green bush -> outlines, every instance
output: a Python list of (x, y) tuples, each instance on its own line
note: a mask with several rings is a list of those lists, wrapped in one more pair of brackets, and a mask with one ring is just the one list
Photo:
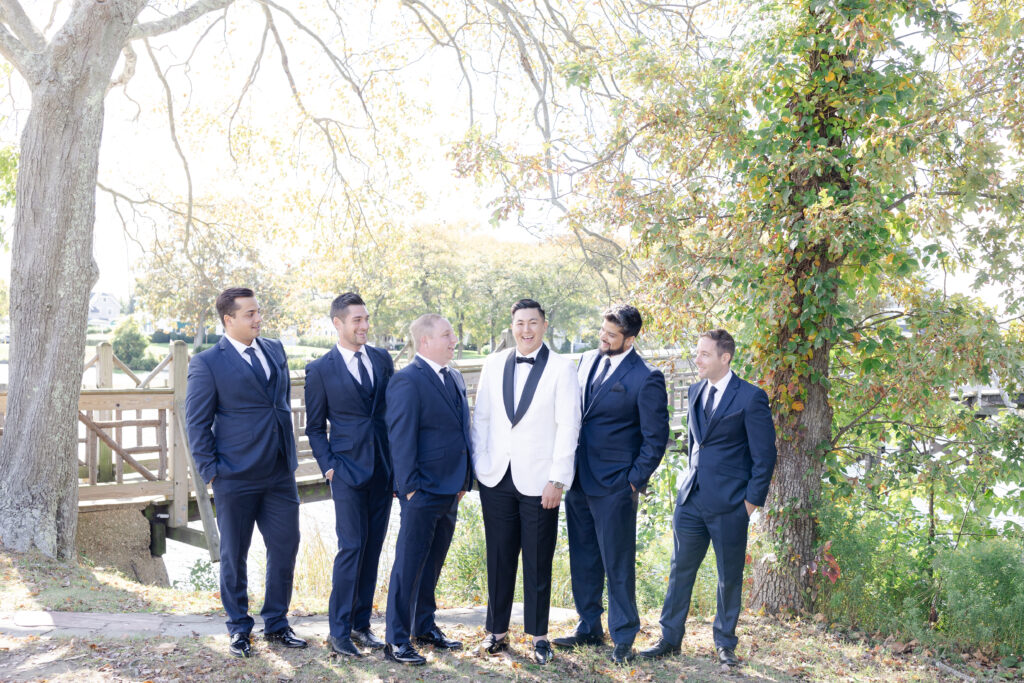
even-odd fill
[(127, 318), (115, 328), (112, 343), (114, 354), (126, 365), (134, 369), (137, 363), (143, 359), (149, 340), (141, 333), (136, 322), (132, 318)]
[(937, 631), (961, 648), (984, 648), (995, 646), (1003, 655), (1024, 654), (1024, 547), (1018, 543), (999, 538), (980, 541), (957, 550), (945, 550), (938, 554), (934, 564), (938, 589), (937, 600), (938, 616)]
[(156, 368), (162, 360), (148, 352), (143, 357), (138, 359), (133, 363), (129, 364), (129, 366), (133, 371), (140, 372), (149, 372)]
[(465, 497), (459, 505), (456, 531), (445, 562), (437, 588), (438, 596), (447, 604), (475, 605), (486, 604), (487, 594), (486, 544), (480, 502), (474, 498)]
[(171, 335), (163, 330), (155, 330), (150, 337), (150, 342), (154, 344), (160, 344), (169, 343), (171, 340)]
[(315, 347), (329, 349), (335, 346), (338, 342), (337, 337), (331, 336), (304, 336), (299, 338), (298, 342), (300, 346)]

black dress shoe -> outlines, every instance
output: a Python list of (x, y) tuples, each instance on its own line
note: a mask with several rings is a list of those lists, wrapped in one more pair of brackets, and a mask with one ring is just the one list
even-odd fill
[(448, 639), (436, 625), (432, 629), (425, 634), (415, 636), (415, 641), (419, 644), (426, 645), (430, 645), (436, 648), (454, 651), (462, 648), (462, 642)]
[(362, 657), (363, 653), (356, 647), (350, 638), (344, 637), (327, 636), (327, 644), (330, 650), (334, 653), (343, 656), (357, 658)]
[(295, 633), (291, 627), (286, 627), (274, 632), (265, 632), (264, 635), (265, 640), (271, 643), (283, 646), (287, 648), (306, 648), (308, 645), (307, 641), (297, 637)]
[(553, 651), (548, 640), (539, 640), (534, 643), (533, 658), (536, 663), (540, 665), (546, 665), (553, 657)]
[(642, 650), (638, 654), (640, 657), (648, 659), (657, 659), (668, 655), (672, 655), (680, 653), (681, 649), (679, 645), (673, 645), (663, 638), (660, 638), (658, 642), (652, 647)]
[(410, 643), (406, 643), (399, 645), (394, 645), (386, 642), (384, 649), (384, 655), (386, 659), (400, 663), (410, 665), (422, 665), (426, 663), (426, 659), (416, 651)]
[(598, 646), (603, 644), (604, 640), (603, 633), (596, 634), (580, 632), (578, 629), (571, 635), (552, 639), (551, 643), (558, 648), (571, 649), (580, 646)]
[(509, 642), (507, 634), (503, 636), (499, 639), (491, 632), (484, 640), (479, 647), (480, 652), (492, 655), (508, 650), (509, 646)]
[(248, 658), (252, 656), (250, 637), (249, 633), (237, 633), (232, 635), (229, 647), (229, 653), (235, 657)]
[(627, 664), (631, 662), (635, 659), (636, 655), (631, 642), (629, 643), (622, 643), (616, 644), (610, 657), (613, 663), (618, 664)]
[(385, 647), (385, 642), (378, 638), (368, 626), (365, 630), (352, 630), (350, 636), (352, 641), (364, 647), (371, 649), (379, 649)]
[(724, 665), (731, 667), (738, 666), (740, 662), (732, 648), (720, 647), (716, 647), (719, 662)]

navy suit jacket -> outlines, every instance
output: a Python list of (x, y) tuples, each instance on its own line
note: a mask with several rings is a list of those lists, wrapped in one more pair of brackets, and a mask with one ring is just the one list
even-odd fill
[(396, 491), (403, 496), (419, 490), (442, 495), (451, 495), (470, 488), (472, 483), (471, 472), (472, 441), (470, 435), (470, 416), (463, 377), (456, 369), (448, 369), (460, 393), (460, 405), (456, 406), (447, 390), (431, 367), (418, 356), (411, 363), (394, 374), (389, 383), (386, 412)]
[(201, 477), (208, 484), (215, 476), (220, 480), (252, 480), (269, 477), (282, 454), (291, 473), (297, 468), (297, 461), (290, 403), (290, 380), (285, 352), (280, 341), (261, 338), (256, 340), (274, 373), (270, 387), (260, 384), (251, 368), (225, 336), (213, 347), (194, 356), (189, 364), (186, 403), (186, 423), (190, 448)]
[[(757, 506), (764, 506), (777, 457), (775, 429), (767, 395), (764, 391), (734, 374), (723, 393), (718, 406), (705, 426), (700, 398), (707, 380), (690, 385), (688, 396), (688, 453), (692, 454), (695, 441), (701, 445), (696, 481), (701, 492), (700, 497), (712, 513), (722, 513), (739, 507), (744, 499)], [(685, 496), (681, 495), (679, 503), (685, 502)]]
[(669, 435), (668, 400), (663, 372), (645, 362), (635, 350), (627, 355), (604, 381), (587, 405), (585, 401), (588, 386), (594, 379), (599, 357), (595, 350), (586, 354), (580, 359), (581, 397), (584, 401), (582, 420), (576, 458), (577, 474), (573, 487), (580, 486), (587, 496), (604, 496), (631, 485), (638, 491), (643, 489), (663, 458)]
[(391, 467), (385, 414), (387, 385), (394, 372), (393, 361), (387, 351), (364, 344), (363, 349), (373, 368), (374, 391), (372, 402), (368, 405), (356, 380), (345, 365), (344, 359), (336, 346), (323, 356), (306, 365), (305, 394), (307, 421), (305, 431), (314, 455), (323, 474), (330, 470), (350, 487), (361, 488), (371, 480), (374, 470), (376, 449), (380, 449), (389, 478)]

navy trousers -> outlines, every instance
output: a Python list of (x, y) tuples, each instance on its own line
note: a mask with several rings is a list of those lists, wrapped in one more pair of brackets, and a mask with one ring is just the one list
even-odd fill
[(513, 604), (520, 551), (522, 552), (524, 598), (524, 630), (529, 635), (547, 635), (550, 607), (552, 565), (558, 531), (559, 508), (546, 509), (541, 506), (541, 496), (525, 496), (516, 489), (509, 469), (495, 487), (480, 486), (480, 497), (487, 549), (488, 601), (486, 628), (490, 633), (504, 633), (508, 631)]
[(684, 504), (676, 506), (674, 514), (674, 544), (667, 592), (660, 620), (663, 638), (673, 645), (679, 646), (685, 633), (685, 622), (688, 614), (695, 577), (711, 541), (715, 551), (718, 577), (717, 598), (717, 611), (713, 626), (713, 636), (716, 647), (735, 649), (738, 640), (735, 633), (740, 611), (749, 518), (744, 504), (726, 514), (709, 514), (701, 503), (702, 496), (708, 494), (700, 488), (692, 491)]
[(635, 573), (637, 497), (628, 484), (623, 489), (604, 496), (588, 496), (575, 486), (565, 496), (572, 591), (580, 622), (576, 632), (601, 635), (602, 598), (606, 576), (608, 589), (608, 630), (615, 644), (632, 644), (640, 625), (635, 595)]
[(434, 616), (436, 609), (434, 593), (452, 538), (457, 518), (458, 495), (442, 495), (418, 490), (410, 500), (400, 495), (401, 521), (390, 579), (386, 619), (386, 641), (394, 645), (408, 644), (412, 635), (425, 634), (435, 627)]
[(270, 477), (253, 480), (244, 480), (216, 478), (213, 483), (218, 527), (220, 535), (220, 587), (222, 603), (228, 618), (227, 625), (230, 634), (249, 634), (255, 622), (248, 612), (247, 573), (247, 557), (255, 524), (263, 538), (267, 554), (264, 604), (260, 612), (266, 632), (276, 632), (288, 626), (287, 615), (292, 593), (294, 567), (299, 544), (299, 500), (294, 476), (281, 459)]
[(387, 531), (393, 497), (391, 486), (382, 464), (378, 463), (370, 482), (362, 488), (349, 487), (338, 475), (331, 482), (331, 493), (334, 504), (338, 549), (333, 563), (332, 589), (329, 601), (329, 634), (334, 637), (348, 637), (353, 629), (362, 630), (369, 629), (380, 555)]

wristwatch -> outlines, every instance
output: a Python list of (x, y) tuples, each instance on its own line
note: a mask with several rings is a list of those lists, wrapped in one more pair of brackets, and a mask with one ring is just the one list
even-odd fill
[(552, 480), (548, 482), (553, 485), (555, 488), (560, 490), (564, 489), (564, 483)]

